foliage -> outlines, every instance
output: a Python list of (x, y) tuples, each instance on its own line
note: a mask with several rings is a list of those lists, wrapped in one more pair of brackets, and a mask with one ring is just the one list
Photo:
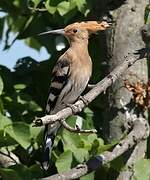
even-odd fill
[[(58, 52), (56, 48), (57, 44), (56, 37), (47, 35), (40, 37), (35, 35), (48, 29), (57, 29), (75, 21), (85, 20), (89, 12), (92, 12), (92, 3), (88, 1), (82, 0), (15, 0), (0, 0), (0, 10), (4, 11), (5, 15), (0, 18), (0, 40), (3, 36), (5, 40), (5, 45), (4, 50), (11, 48), (11, 45), (17, 40), (23, 39), (28, 46), (39, 51), (41, 47), (45, 47), (51, 56), (50, 59), (39, 62), (29, 57), (25, 57), (17, 61), (13, 71), (4, 66), (0, 65), (0, 152), (12, 152), (19, 158), (20, 164), (13, 165), (8, 167), (1, 167), (0, 172), (2, 179), (7, 180), (11, 179), (18, 180), (35, 179), (66, 170), (88, 159), (96, 154), (101, 153), (106, 150), (111, 149), (114, 143), (105, 146), (103, 139), (99, 138), (101, 134), (100, 126), (102, 122), (102, 112), (104, 107), (100, 103), (102, 99), (98, 98), (94, 102), (79, 115), (70, 117), (67, 121), (71, 126), (75, 126), (77, 122), (81, 124), (83, 128), (88, 129), (97, 127), (98, 135), (95, 134), (85, 135), (71, 133), (64, 129), (60, 130), (54, 144), (54, 148), (52, 154), (52, 160), (49, 171), (45, 172), (41, 169), (40, 165), (42, 153), (42, 141), (43, 128), (32, 128), (32, 122), (35, 117), (44, 115), (44, 110), (51, 78), (50, 73), (55, 62), (60, 55), (64, 50)], [(101, 71), (100, 52), (97, 45), (99, 40), (94, 36), (90, 44), (90, 53), (94, 63), (94, 71), (91, 82), (96, 82), (101, 79)], [(89, 180), (96, 178), (96, 173), (92, 173), (80, 179)], [(116, 163), (112, 163), (113, 169), (118, 169), (118, 164), (122, 163), (122, 160), (117, 160)], [(135, 169), (135, 177), (139, 176), (138, 175), (139, 164), (136, 164)], [(105, 178), (109, 167), (105, 167), (103, 171), (103, 175)], [(10, 32), (13, 33), (13, 40), (10, 39)], [(67, 47), (66, 41), (60, 37), (59, 37)], [(7, 30), (4, 32), (4, 27), (7, 23)]]

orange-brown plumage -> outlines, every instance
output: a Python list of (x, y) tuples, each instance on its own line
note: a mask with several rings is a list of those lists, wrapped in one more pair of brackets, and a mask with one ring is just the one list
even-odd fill
[[(87, 85), (91, 75), (92, 71), (92, 62), (88, 52), (88, 42), (89, 34), (94, 33), (101, 30), (105, 30), (110, 25), (106, 22), (88, 21), (86, 22), (74, 23), (67, 26), (63, 29), (46, 32), (40, 34), (49, 34), (47, 33), (56, 34), (62, 34), (68, 39), (70, 46), (68, 50), (59, 58), (53, 70), (53, 78), (51, 84), (50, 91), (47, 103), (46, 110), (46, 114), (52, 114), (56, 113), (64, 108), (68, 104), (73, 104), (85, 89)], [(49, 154), (51, 153), (51, 149), (53, 144), (54, 138), (60, 126), (59, 121), (54, 124), (46, 126), (45, 135), (45, 146), (43, 164), (44, 169), (47, 169), (49, 164)]]

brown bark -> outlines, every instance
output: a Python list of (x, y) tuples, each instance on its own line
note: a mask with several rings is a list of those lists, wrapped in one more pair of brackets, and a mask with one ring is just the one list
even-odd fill
[[(144, 12), (145, 8), (148, 3), (148, 0), (129, 0), (123, 5), (117, 9), (112, 12), (113, 17), (116, 21), (116, 24), (113, 30), (110, 30), (107, 35), (107, 47), (109, 60), (108, 65), (109, 63), (109, 71), (110, 71), (121, 63), (121, 57), (125, 56), (127, 53), (131, 52), (135, 49), (140, 49), (144, 48), (144, 44), (141, 37), (140, 30), (144, 23)], [(122, 78), (119, 79), (109, 90), (108, 96), (109, 96), (108, 102), (108, 106), (105, 116), (106, 117), (103, 129), (106, 137), (108, 141), (115, 139), (120, 139), (122, 136), (125, 128), (125, 124), (127, 124), (127, 118), (124, 112), (124, 107), (128, 107), (131, 117), (133, 114), (137, 116), (139, 115), (132, 109), (131, 104), (131, 93), (127, 89), (122, 86), (124, 86), (123, 79), (128, 79), (132, 83), (137, 82), (139, 79), (146, 83), (148, 79), (148, 72), (147, 61), (143, 59), (137, 62), (130, 68), (125, 73)], [(142, 141), (133, 149), (132, 153), (125, 156), (126, 166), (130, 168), (135, 161), (145, 156), (146, 146), (146, 141)], [(118, 179), (128, 179), (132, 176), (132, 172), (127, 169), (119, 175)], [(140, 115), (143, 113), (141, 111)], [(109, 116), (106, 115), (109, 114)]]
[(127, 137), (126, 137), (117, 144), (111, 152), (109, 151), (105, 151), (105, 152), (101, 154), (96, 156), (85, 163), (77, 165), (77, 166), (65, 172), (59, 173), (52, 176), (46, 177), (47, 178), (42, 178), (42, 180), (67, 180), (76, 179), (93, 171), (94, 171), (103, 165), (106, 164), (111, 161), (118, 157), (129, 149), (131, 149), (133, 146), (138, 145), (135, 147), (138, 147), (139, 143), (137, 142), (142, 141), (149, 136), (149, 126), (146, 120), (142, 118), (138, 118), (140, 119), (133, 119), (132, 130), (128, 135)]
[[(140, 30), (140, 29), (144, 23), (144, 11), (145, 7), (148, 2), (147, 0), (140, 1), (136, 0), (131, 0), (129, 1), (128, 1), (118, 9), (113, 12), (115, 20), (116, 20), (116, 25), (112, 31), (108, 33), (108, 51), (110, 59), (109, 60), (109, 70), (111, 70), (115, 67), (121, 63), (121, 58), (130, 52), (133, 52), (134, 49), (140, 49), (144, 47), (144, 44), (141, 37)], [(126, 119), (124, 115), (125, 114), (121, 112), (122, 106), (120, 102), (121, 99), (126, 106), (129, 102), (130, 104), (131, 97), (131, 93), (124, 88), (123, 85), (123, 79), (119, 79), (112, 87), (109, 92), (109, 106), (110, 104), (109, 111), (110, 111), (112, 115), (110, 118), (109, 124), (109, 128), (110, 132), (109, 131), (108, 137), (109, 139), (120, 138), (122, 134), (122, 127), (124, 124)], [(125, 73), (123, 78), (126, 78), (131, 80), (131, 82), (135, 82), (139, 79), (144, 80), (142, 81), (147, 82), (148, 76), (147, 61), (145, 60), (141, 60), (134, 65)]]

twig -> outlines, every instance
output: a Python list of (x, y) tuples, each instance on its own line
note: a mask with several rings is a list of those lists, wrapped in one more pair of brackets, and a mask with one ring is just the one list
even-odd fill
[(78, 133), (96, 133), (97, 132), (96, 129), (85, 130), (78, 128), (73, 128), (66, 123), (64, 119), (59, 122), (63, 125), (64, 128), (71, 132)]
[(3, 153), (5, 152), (0, 151), (0, 154), (7, 157), (8, 158), (7, 161), (9, 160), (10, 162), (11, 160), (16, 164), (20, 163), (19, 162), (18, 163), (16, 159), (12, 157), (10, 153), (9, 154)]
[[(95, 85), (95, 87), (88, 92), (88, 93), (83, 96), (83, 99), (87, 100), (88, 104), (89, 103), (92, 101), (99, 95), (103, 92), (110, 86), (119, 78), (121, 74), (123, 74), (125, 70), (126, 70), (133, 64), (138, 60), (140, 59), (139, 54), (140, 53), (129, 54), (122, 59), (123, 63), (117, 67), (108, 75), (101, 81)], [(53, 115), (47, 115), (43, 117), (39, 118), (36, 118), (33, 122), (33, 126), (40, 126), (48, 124), (52, 124), (56, 122), (57, 121), (61, 121), (61, 119), (65, 119), (73, 114), (76, 114), (77, 112), (81, 112), (84, 107), (86, 106), (82, 99), (79, 99), (73, 106), (75, 107), (74, 110), (72, 108), (68, 107), (64, 109)], [(137, 51), (140, 52), (140, 51), (141, 50)]]
[(77, 165), (76, 167), (66, 172), (54, 175), (49, 177), (43, 178), (41, 179), (44, 180), (67, 180), (76, 179), (91, 172), (92, 171), (94, 171), (101, 166), (106, 163), (110, 162), (121, 155), (129, 149), (133, 148), (134, 146), (140, 142), (145, 140), (149, 135), (149, 126), (147, 121), (143, 118), (137, 118), (133, 123), (133, 128), (131, 132), (122, 140), (121, 140), (119, 144), (115, 146), (115, 148), (111, 151), (113, 152), (108, 152), (108, 151), (91, 159), (87, 162), (86, 163)]
[(28, 6), (28, 9), (38, 12), (46, 12), (48, 10), (45, 8), (36, 8)]

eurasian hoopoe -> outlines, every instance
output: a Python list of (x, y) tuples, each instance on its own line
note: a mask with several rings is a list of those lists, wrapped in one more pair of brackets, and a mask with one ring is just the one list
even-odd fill
[[(103, 22), (93, 21), (88, 21), (86, 22), (74, 23), (68, 26), (63, 29), (55, 30), (42, 33), (39, 35), (48, 34), (62, 34), (68, 39), (70, 46), (68, 50), (59, 58), (53, 70), (53, 76), (46, 108), (46, 114), (54, 114), (66, 107), (66, 105), (74, 103), (85, 89), (87, 85), (91, 75), (92, 71), (92, 62), (88, 52), (88, 42), (89, 34), (94, 33), (101, 30), (105, 30), (110, 25), (106, 22), (102, 21)], [(49, 166), (49, 161), (54, 140), (57, 132), (60, 126), (59, 121), (54, 124), (45, 126), (45, 144), (43, 160), (42, 164), (44, 169), (47, 170)]]

